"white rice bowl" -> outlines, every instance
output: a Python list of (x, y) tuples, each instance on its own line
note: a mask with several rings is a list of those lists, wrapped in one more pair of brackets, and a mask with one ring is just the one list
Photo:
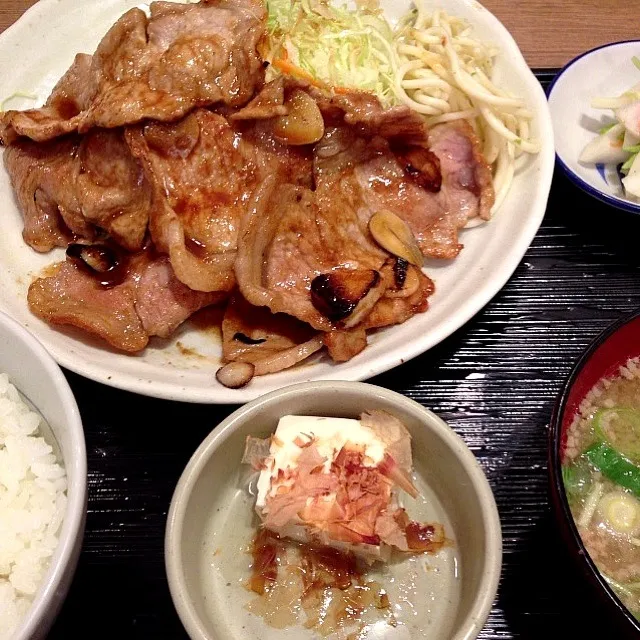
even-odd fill
[(52, 556), (58, 544), (58, 536), (65, 513), (67, 501), (67, 480), (66, 473), (51, 445), (43, 437), (44, 420), (25, 403), (7, 375), (2, 373), (0, 377), (0, 639), (9, 638), (20, 626), (47, 571)]

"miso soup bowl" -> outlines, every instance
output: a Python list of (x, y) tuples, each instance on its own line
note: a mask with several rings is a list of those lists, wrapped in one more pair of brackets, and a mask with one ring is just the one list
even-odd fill
[[(322, 381), (290, 386), (261, 397), (241, 407), (215, 428), (196, 451), (180, 478), (170, 506), (165, 541), (165, 560), (169, 585), (174, 604), (186, 630), (193, 640), (236, 640), (306, 638), (309, 633), (300, 626), (283, 629), (255, 629), (262, 623), (246, 619), (251, 615), (238, 603), (247, 593), (242, 584), (249, 576), (227, 580), (220, 568), (226, 544), (233, 547), (231, 555), (242, 556), (251, 537), (243, 543), (242, 528), (252, 532), (253, 505), (247, 497), (246, 508), (230, 517), (224, 514), (228, 504), (237, 499), (239, 470), (246, 437), (250, 435), (265, 437), (274, 432), (280, 417), (289, 414), (357, 418), (365, 410), (386, 410), (402, 420), (411, 434), (416, 474), (436, 496), (455, 532), (460, 571), (454, 573), (461, 582), (459, 602), (433, 602), (420, 592), (416, 616), (419, 621), (429, 607), (445, 607), (439, 612), (452, 628), (445, 640), (470, 640), (476, 637), (485, 623), (496, 593), (501, 570), (502, 547), (500, 522), (491, 489), (476, 459), (458, 435), (437, 416), (417, 403), (389, 390), (365, 383)], [(421, 639), (427, 631), (433, 636), (436, 629), (425, 629), (418, 620), (395, 629), (387, 624), (375, 625), (372, 637), (388, 639), (401, 638)], [(222, 577), (215, 587), (207, 587), (207, 572), (220, 571)], [(250, 557), (245, 554), (236, 561), (249, 568)], [(202, 555), (208, 544), (213, 552)], [(223, 518), (212, 527), (212, 518)]]
[(563, 481), (561, 465), (564, 458), (564, 449), (566, 445), (566, 434), (581, 403), (597, 382), (603, 378), (614, 376), (621, 365), (625, 364), (629, 358), (640, 356), (640, 308), (606, 328), (588, 347), (573, 368), (562, 390), (553, 412), (549, 432), (549, 458), (550, 488), (552, 503), (562, 536), (575, 562), (587, 578), (596, 596), (605, 602), (611, 618), (620, 636), (637, 638), (640, 631), (640, 624), (618, 598), (599, 571), (585, 548), (571, 513)]

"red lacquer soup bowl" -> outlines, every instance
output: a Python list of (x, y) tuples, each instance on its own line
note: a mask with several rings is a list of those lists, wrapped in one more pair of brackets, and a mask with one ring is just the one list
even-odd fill
[(564, 540), (570, 552), (600, 597), (606, 604), (619, 632), (615, 637), (637, 637), (640, 632), (640, 623), (624, 605), (601, 574), (585, 548), (569, 506), (562, 475), (562, 466), (567, 438), (567, 432), (582, 402), (590, 391), (601, 379), (615, 376), (621, 367), (631, 358), (640, 356), (640, 308), (610, 326), (593, 341), (576, 364), (564, 385), (551, 419), (549, 434), (549, 467), (552, 504)]

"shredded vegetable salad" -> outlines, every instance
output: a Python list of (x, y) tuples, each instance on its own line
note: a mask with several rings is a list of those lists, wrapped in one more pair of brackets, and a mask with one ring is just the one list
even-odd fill
[[(602, 164), (618, 168), (619, 176), (610, 175), (615, 180), (619, 179), (626, 198), (635, 202), (640, 202), (640, 142), (640, 83), (637, 83), (625, 92), (615, 97), (594, 97), (590, 106), (596, 109), (611, 110), (615, 120), (600, 129), (599, 135), (585, 146), (579, 158), (580, 162), (586, 164)], [(640, 71), (640, 59), (635, 56), (630, 61)]]
[(394, 34), (380, 10), (365, 8), (354, 10), (333, 6), (322, 0), (268, 0), (268, 25), (269, 43), (264, 56), (271, 64), (274, 70), (314, 82), (325, 83), (337, 89), (343, 88), (358, 89), (375, 93), (386, 106), (397, 102), (394, 89), (397, 58), (394, 48)]
[(497, 47), (474, 38), (470, 24), (439, 9), (427, 11), (422, 0), (414, 0), (415, 8), (408, 12), (395, 29), (391, 27), (380, 10), (359, 6), (355, 9), (333, 6), (326, 0), (268, 0), (268, 46), (264, 56), (271, 64), (271, 78), (279, 72), (297, 77), (319, 85), (329, 85), (336, 91), (355, 89), (374, 92), (385, 106), (405, 104), (424, 116), (429, 126), (464, 118), (469, 122), (483, 143), (485, 156), (493, 169), (496, 199), (492, 212), (496, 211), (504, 200), (513, 180), (519, 155), (538, 153), (541, 144), (530, 134), (533, 114), (522, 100), (496, 85), (492, 80)]

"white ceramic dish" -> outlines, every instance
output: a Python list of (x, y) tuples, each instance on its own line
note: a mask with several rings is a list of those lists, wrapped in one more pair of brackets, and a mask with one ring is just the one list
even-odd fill
[(632, 202), (625, 198), (617, 169), (611, 166), (582, 164), (577, 160), (585, 146), (598, 135), (598, 131), (605, 125), (614, 121), (610, 110), (595, 109), (591, 107), (591, 99), (600, 96), (614, 97), (624, 92), (640, 81), (640, 72), (632, 63), (632, 56), (640, 56), (640, 40), (608, 44), (586, 52), (568, 63), (558, 74), (548, 89), (548, 99), (552, 121), (558, 162), (570, 180), (586, 192), (598, 199), (617, 208), (634, 213), (640, 213), (640, 204)]
[(171, 503), (165, 539), (165, 560), (170, 590), (178, 613), (192, 640), (304, 640), (317, 637), (300, 625), (289, 629), (273, 629), (243, 607), (255, 597), (243, 586), (249, 576), (251, 556), (245, 553), (256, 527), (252, 499), (246, 491), (246, 471), (240, 464), (247, 434), (264, 437), (273, 432), (282, 414), (323, 415), (357, 418), (365, 409), (387, 410), (403, 421), (411, 434), (416, 484), (425, 499), (405, 503), (412, 517), (440, 520), (455, 540), (454, 548), (441, 550), (436, 556), (422, 555), (392, 563), (378, 579), (387, 590), (399, 624), (394, 628), (385, 623), (376, 624), (362, 638), (384, 640), (470, 640), (476, 637), (484, 625), (496, 593), (501, 567), (501, 529), (495, 502), (489, 485), (475, 458), (455, 432), (429, 410), (399, 394), (365, 383), (322, 381), (290, 386), (244, 405), (214, 429), (195, 452), (180, 478)]
[[(156, 341), (137, 357), (117, 353), (77, 332), (54, 329), (30, 314), (26, 302), (26, 292), (32, 279), (44, 266), (63, 258), (61, 253), (37, 255), (21, 239), (22, 221), (14, 202), (6, 172), (0, 169), (0, 194), (4, 201), (3, 232), (0, 236), (0, 307), (37, 335), (61, 365), (87, 377), (112, 386), (162, 398), (205, 403), (240, 403), (289, 384), (316, 379), (362, 380), (389, 369), (433, 347), (465, 323), (501, 289), (515, 269), (535, 235), (545, 212), (554, 164), (553, 134), (545, 95), (509, 33), (495, 17), (474, 0), (440, 0), (437, 5), (470, 20), (480, 38), (498, 43), (502, 51), (495, 69), (498, 82), (524, 98), (535, 114), (534, 131), (542, 142), (542, 152), (536, 156), (523, 158), (511, 191), (495, 218), (489, 224), (462, 232), (463, 252), (453, 263), (430, 261), (425, 268), (438, 289), (430, 301), (430, 310), (401, 325), (371, 335), (369, 347), (348, 363), (335, 365), (326, 358), (315, 359), (301, 367), (253, 380), (246, 388), (233, 391), (220, 386), (214, 378), (221, 350), (219, 336), (196, 330), (187, 322), (170, 341)], [(0, 86), (6, 97), (18, 91), (36, 94), (37, 101), (13, 99), (9, 107), (26, 108), (43, 101), (78, 51), (92, 52), (109, 26), (127, 9), (139, 4), (138, 0), (42, 0), (0, 37)], [(390, 20), (397, 20), (410, 5), (410, 0), (382, 0)]]
[(74, 396), (60, 368), (39, 342), (22, 327), (5, 314), (0, 313), (0, 371), (8, 374), (12, 382), (23, 395), (42, 415), (51, 431), (42, 435), (59, 451), (63, 459), (68, 481), (66, 514), (60, 531), (58, 546), (51, 560), (49, 569), (22, 624), (14, 634), (11, 640), (39, 640), (45, 638), (64, 600), (74, 575), (83, 539), (86, 511), (87, 489), (87, 469), (85, 443), (82, 423)]

